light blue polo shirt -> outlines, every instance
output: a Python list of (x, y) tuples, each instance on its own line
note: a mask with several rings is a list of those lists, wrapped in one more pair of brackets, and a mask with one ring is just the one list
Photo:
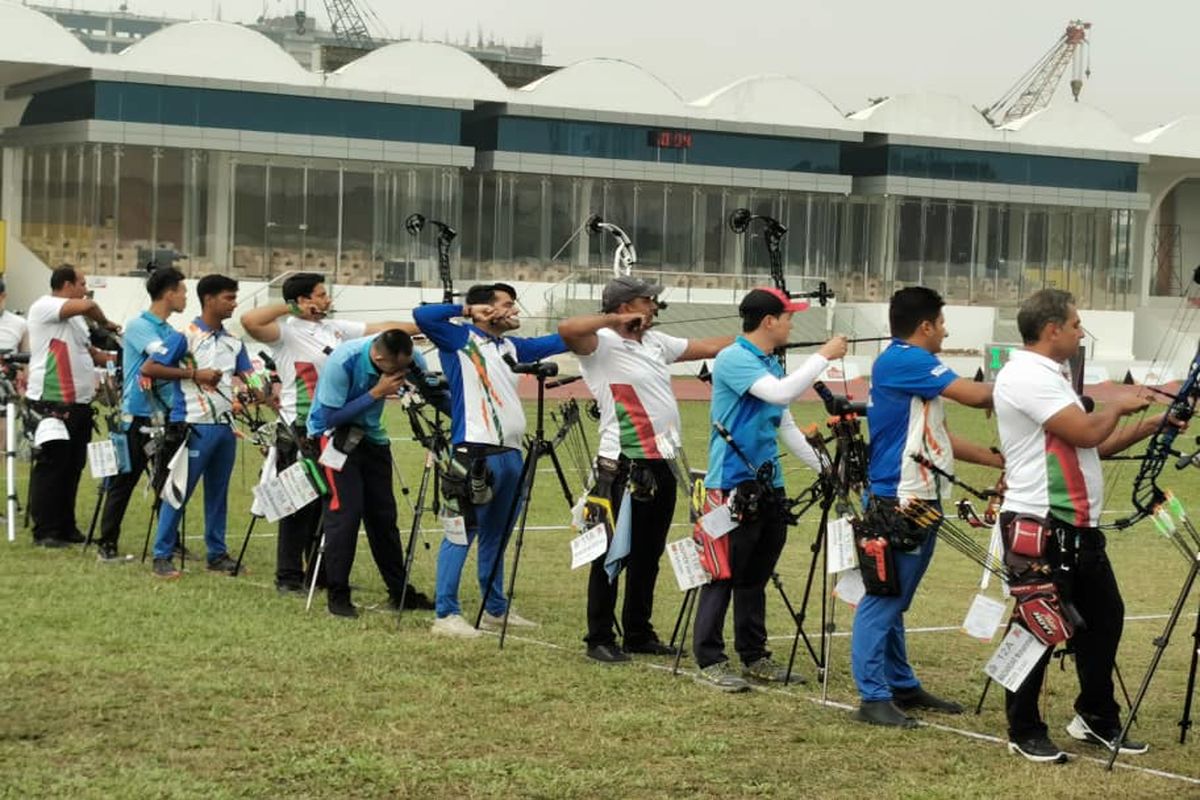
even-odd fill
[(150, 417), (155, 411), (168, 412), (173, 405), (174, 387), (172, 381), (152, 381), (140, 375), (142, 366), (153, 355), (166, 352), (166, 344), (177, 331), (165, 321), (147, 310), (126, 322), (123, 337), (123, 387), (122, 414), (138, 417)]
[[(755, 468), (768, 461), (775, 464), (774, 486), (784, 487), (783, 475), (778, 463), (779, 454), (777, 436), (785, 407), (768, 403), (750, 394), (750, 386), (767, 374), (781, 379), (785, 374), (783, 367), (773, 355), (765, 353), (743, 336), (739, 336), (731, 345), (721, 351), (714, 361), (712, 386), (711, 421), (723, 425), (730, 433), (742, 452)], [(756, 477), (743, 459), (717, 433), (714, 427), (710, 434), (706, 488), (727, 490)]]

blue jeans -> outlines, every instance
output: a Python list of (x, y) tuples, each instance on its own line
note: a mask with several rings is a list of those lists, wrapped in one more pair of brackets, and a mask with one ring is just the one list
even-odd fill
[[(191, 426), (187, 441), (188, 451), (188, 475), (185, 498), (185, 506), (202, 476), (204, 481), (205, 540), (207, 557), (210, 562), (227, 552), (226, 537), (228, 490), (236, 455), (236, 438), (231, 426), (219, 424), (197, 424)], [(178, 538), (178, 531), (182, 510), (162, 502), (154, 547), (154, 558), (171, 558)]]
[(853, 676), (863, 701), (884, 701), (893, 699), (893, 690), (911, 690), (919, 687), (920, 683), (908, 662), (905, 637), (904, 614), (909, 608), (918, 585), (929, 565), (935, 548), (936, 536), (932, 534), (916, 551), (895, 553), (895, 567), (900, 589), (900, 596), (890, 597), (866, 595), (857, 606), (853, 627), (851, 655)]
[[(514, 449), (487, 456), (487, 464), (493, 476), (493, 500), (488, 504), (474, 507), (475, 524), (467, 529), (468, 545), (453, 544), (443, 537), (437, 559), (436, 594), (436, 614), (438, 618), (461, 613), (458, 594), (461, 577), (471, 542), (478, 540), (477, 563), (478, 577), (482, 594), (487, 596), (486, 609), (491, 615), (500, 616), (506, 612), (507, 604), (503, 584), (503, 560), (500, 549), (509, 531), (509, 520), (518, 520), (521, 488), (522, 454)], [(489, 593), (485, 585), (493, 564), (499, 558)]]

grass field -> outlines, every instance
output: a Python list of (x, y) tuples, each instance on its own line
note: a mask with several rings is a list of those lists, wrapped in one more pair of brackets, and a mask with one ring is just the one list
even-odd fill
[[(1075, 675), (1052, 667), (1043, 706), (1057, 741), (1082, 756), (1066, 766), (1035, 766), (1005, 753), (1001, 692), (992, 692), (981, 716), (925, 716), (931, 725), (900, 733), (850, 722), (845, 708), (856, 701), (845, 636), (834, 638), (828, 705), (822, 705), (811, 662), (800, 662), (810, 685), (727, 697), (693, 683), (689, 674), (672, 677), (667, 659), (640, 658), (629, 666), (602, 667), (583, 655), (585, 571), (570, 572), (567, 530), (533, 531), (527, 538), (514, 605), (543, 626), (498, 648), (494, 637), (462, 643), (430, 636), (431, 613), (368, 613), (355, 622), (338, 619), (273, 591), (274, 527), (262, 523), (248, 550), (248, 574), (235, 580), (190, 569), (179, 582), (157, 583), (141, 564), (109, 568), (73, 551), (35, 550), (26, 532), (0, 552), (0, 795), (7, 797), (686, 797), (989, 798), (1037, 792), (1042, 797), (1200, 797), (1200, 743), (1176, 744), (1198, 591), (1167, 652), (1134, 732), (1153, 749), (1110, 775), (1093, 759), (1103, 752), (1070, 743), (1062, 729), (1072, 715)], [(1130, 616), (1165, 615), (1178, 591), (1187, 565), (1144, 523), (1109, 540)], [(982, 685), (982, 666), (995, 647), (953, 630), (911, 633), (910, 656), (928, 689), (973, 706)], [(908, 617), (909, 627), (959, 626), (979, 581), (978, 568), (948, 547), (942, 547)], [(1132, 693), (1143, 674), (1163, 619), (1128, 621), (1119, 662)], [(779, 569), (792, 600), (799, 602), (817, 520), (807, 516), (793, 532)], [(231, 550), (240, 544), (258, 457), (249, 454), (235, 471), (229, 537)], [(560, 493), (543, 473), (529, 524), (560, 525), (568, 519)], [(387, 597), (364, 542), (354, 572), (359, 604), (377, 605)], [(659, 633), (669, 637), (681, 596), (665, 563), (655, 612)], [(685, 428), (693, 467), (703, 461), (707, 405), (685, 404)], [(138, 495), (121, 542), (127, 552), (140, 552), (150, 501)], [(792, 626), (773, 589), (768, 619), (778, 655), (786, 657)], [(992, 443), (993, 427), (980, 415), (953, 409), (952, 424), (959, 433)], [(415, 487), (422, 459), (416, 444), (400, 441), (394, 448), (406, 483)], [(413, 571), (417, 586), (432, 592), (434, 549), (420, 548)], [(1111, 489), (1110, 509), (1127, 510), (1132, 468), (1124, 469)], [(1200, 480), (1172, 471), (1169, 479), (1185, 498), (1197, 496)], [(80, 525), (86, 525), (96, 494), (87, 478), (79, 501)], [(479, 599), (476, 583), (467, 578), (462, 599), (472, 613)], [(850, 631), (850, 609), (838, 603), (836, 623), (840, 634)], [(191, 520), (189, 544), (199, 552), (198, 520)], [(820, 418), (816, 406), (797, 409), (799, 420)], [(392, 414), (394, 436), (407, 436), (407, 426)], [(963, 467), (962, 476), (984, 483), (984, 472)], [(672, 539), (686, 534), (681, 506)], [(412, 518), (401, 500), (401, 530)], [(798, 490), (803, 476), (792, 473), (788, 484)]]

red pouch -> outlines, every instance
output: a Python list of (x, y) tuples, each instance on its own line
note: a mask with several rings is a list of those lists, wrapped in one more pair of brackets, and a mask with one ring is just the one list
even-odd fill
[[(732, 575), (730, 545), (730, 533), (714, 539), (705, 529), (698, 518), (693, 527), (693, 538), (700, 548), (699, 558), (701, 565), (714, 581), (731, 579)], [(725, 503), (725, 493), (720, 490), (708, 490), (700, 517)]]
[(1014, 518), (1009, 533), (1009, 548), (1012, 553), (1026, 558), (1039, 559), (1043, 557), (1049, 532), (1042, 520), (1034, 517), (1022, 517)]

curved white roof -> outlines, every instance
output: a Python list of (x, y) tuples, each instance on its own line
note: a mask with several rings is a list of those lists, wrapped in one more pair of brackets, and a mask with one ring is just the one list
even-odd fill
[(11, 62), (28, 62), (69, 66), (88, 66), (94, 59), (93, 55), (77, 38), (51, 18), (39, 12), (16, 3), (0, 0), (0, 61)]
[(1143, 149), (1107, 113), (1093, 106), (1076, 102), (1068, 102), (1053, 105), (1007, 124), (1000, 129), (1006, 133), (1009, 141), (1025, 144), (1071, 148), (1129, 152)]
[(943, 138), (994, 141), (1002, 138), (971, 104), (957, 96), (934, 93), (918, 93), (893, 96), (852, 114), (849, 119), (861, 122), (863, 130), (868, 132), (902, 134)]
[(1185, 116), (1134, 137), (1134, 141), (1151, 153), (1157, 155), (1200, 158), (1200, 115)]
[(114, 69), (175, 75), (182, 75), (254, 82), (305, 85), (319, 84), (320, 79), (308, 71), (269, 38), (249, 28), (237, 24), (213, 21), (194, 21), (168, 26), (142, 39), (109, 59), (105, 65)]
[(343, 88), (422, 96), (501, 101), (508, 100), (509, 91), (499, 78), (476, 59), (458, 48), (436, 43), (410, 41), (391, 44), (364, 55), (328, 76), (327, 85)]
[(860, 125), (847, 119), (825, 95), (794, 78), (782, 75), (759, 75), (741, 79), (710, 94), (692, 101), (689, 105), (704, 115), (721, 119), (755, 123), (838, 129), (859, 129)]
[(513, 93), (512, 102), (572, 108), (578, 108), (669, 116), (686, 116), (689, 109), (677, 93), (653, 74), (632, 63), (616, 59), (595, 58), (578, 62), (541, 78)]

